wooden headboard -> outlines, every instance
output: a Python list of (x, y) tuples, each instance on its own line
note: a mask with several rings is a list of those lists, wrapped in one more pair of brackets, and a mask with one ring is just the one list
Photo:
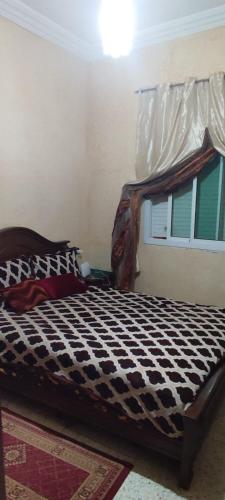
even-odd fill
[(53, 242), (42, 236), (36, 232), (30, 229), (22, 227), (11, 227), (0, 230), (0, 262), (23, 255), (29, 255), (36, 254), (41, 255), (47, 253), (54, 253), (61, 250), (65, 250), (68, 246), (69, 241)]

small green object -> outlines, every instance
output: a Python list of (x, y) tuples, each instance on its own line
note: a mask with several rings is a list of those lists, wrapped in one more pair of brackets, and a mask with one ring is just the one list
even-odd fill
[(106, 278), (110, 277), (113, 273), (110, 271), (100, 270), (102, 269), (91, 268), (91, 276), (95, 278), (102, 279), (102, 278)]

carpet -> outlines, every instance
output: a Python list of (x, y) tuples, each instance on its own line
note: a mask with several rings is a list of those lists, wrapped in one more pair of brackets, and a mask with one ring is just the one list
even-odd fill
[(127, 476), (131, 468), (130, 464), (125, 463), (75, 442), (39, 425), (33, 423), (22, 417), (12, 413), (7, 410), (2, 410), (4, 458), (6, 480), (7, 500), (109, 500), (113, 499), (116, 493)]

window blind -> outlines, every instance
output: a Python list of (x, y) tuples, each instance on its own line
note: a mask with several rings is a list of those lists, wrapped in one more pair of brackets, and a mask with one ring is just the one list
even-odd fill
[(160, 197), (156, 197), (152, 198), (152, 208), (151, 233), (153, 238), (166, 238), (167, 236), (167, 219), (168, 201), (168, 197), (166, 196), (158, 196)]
[(198, 176), (197, 181), (196, 215), (195, 220), (195, 238), (209, 240), (217, 240), (217, 227), (220, 207), (218, 206), (219, 194), (220, 161), (218, 159), (213, 165), (209, 165), (203, 169)]
[(191, 225), (192, 201), (192, 192), (193, 180), (181, 188), (173, 194), (172, 203), (172, 211), (171, 232), (171, 236), (175, 237), (188, 238), (190, 237)]

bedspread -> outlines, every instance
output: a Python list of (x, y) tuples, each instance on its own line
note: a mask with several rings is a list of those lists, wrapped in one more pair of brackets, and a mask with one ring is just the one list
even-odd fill
[(112, 289), (105, 291), (92, 287), (84, 294), (74, 295), (61, 300), (47, 301), (26, 314), (18, 315), (4, 309), (0, 309), (0, 357), (2, 362), (37, 367), (41, 367), (59, 377), (63, 377), (91, 391), (103, 400), (113, 405), (118, 411), (124, 413), (134, 420), (150, 421), (158, 430), (171, 437), (178, 437), (182, 435), (182, 416), (185, 410), (194, 400), (201, 387), (219, 363), (223, 362), (225, 350), (225, 309), (189, 304), (166, 299)]

